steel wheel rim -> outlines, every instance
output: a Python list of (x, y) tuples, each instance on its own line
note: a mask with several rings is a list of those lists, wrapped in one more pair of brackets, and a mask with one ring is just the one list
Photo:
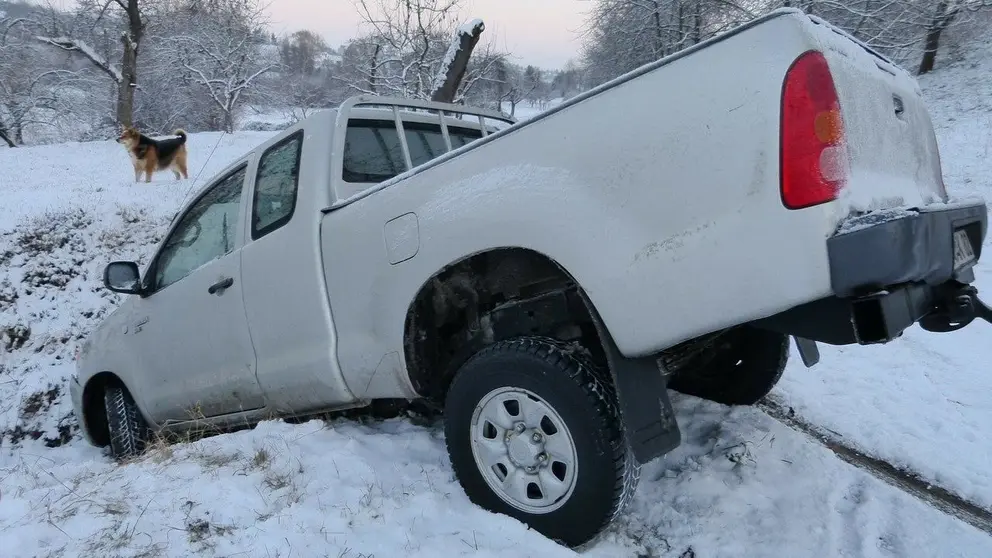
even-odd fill
[(529, 390), (513, 387), (502, 387), (489, 391), (474, 408), (470, 432), (470, 443), (477, 468), (490, 489), (512, 507), (531, 514), (545, 514), (555, 511), (568, 501), (575, 487), (578, 470), (577, 454), (574, 441), (566, 424), (557, 411), (547, 402)]

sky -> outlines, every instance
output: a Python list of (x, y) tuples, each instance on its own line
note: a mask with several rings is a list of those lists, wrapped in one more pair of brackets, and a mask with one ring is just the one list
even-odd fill
[[(590, 9), (591, 3), (584, 0), (466, 0), (462, 20), (481, 18), (486, 24), (483, 41), (495, 37), (497, 47), (511, 53), (519, 64), (531, 64), (550, 69), (562, 67), (570, 59), (579, 59), (581, 43), (579, 35), (583, 25), (585, 13)], [(269, 9), (272, 29), (278, 34), (289, 33), (304, 28), (312, 30), (323, 36), (331, 46), (337, 47), (358, 34), (359, 17), (353, 0), (271, 0)]]

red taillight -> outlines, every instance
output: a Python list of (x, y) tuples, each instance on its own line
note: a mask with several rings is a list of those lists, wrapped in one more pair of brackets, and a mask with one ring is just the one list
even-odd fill
[(848, 166), (843, 119), (834, 82), (825, 58), (821, 52), (809, 51), (800, 56), (793, 64), (786, 75), (782, 100), (781, 129), (781, 193), (783, 204), (790, 209), (800, 209), (835, 200), (847, 180)]

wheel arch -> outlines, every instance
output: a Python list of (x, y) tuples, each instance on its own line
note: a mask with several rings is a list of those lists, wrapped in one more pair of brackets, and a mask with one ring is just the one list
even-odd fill
[(110, 443), (109, 427), (107, 420), (104, 393), (109, 386), (118, 385), (131, 392), (123, 380), (116, 372), (104, 371), (93, 375), (85, 384), (82, 394), (82, 407), (83, 415), (80, 419), (96, 446), (104, 447)]
[(529, 248), (505, 246), (474, 253), (444, 266), (423, 283), (409, 303), (404, 322), (404, 350), (410, 382), (419, 394), (435, 401), (442, 399), (457, 368), (476, 352), (486, 346), (516, 335), (544, 335), (566, 341), (577, 341), (590, 352), (593, 359), (605, 364), (604, 347), (600, 332), (606, 332), (597, 312), (573, 275), (553, 257)]

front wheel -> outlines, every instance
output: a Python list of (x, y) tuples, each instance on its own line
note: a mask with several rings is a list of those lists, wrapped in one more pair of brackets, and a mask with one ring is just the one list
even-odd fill
[(640, 470), (624, 437), (616, 395), (607, 373), (563, 343), (546, 338), (526, 337), (499, 342), (480, 351), (458, 370), (446, 397), (444, 422), (447, 447), (453, 468), (469, 499), (485, 509), (514, 517), (552, 539), (573, 547), (593, 538), (620, 513), (635, 490)]
[(106, 388), (104, 399), (109, 434), (111, 453), (115, 459), (124, 460), (139, 456), (144, 451), (148, 437), (149, 429), (133, 398), (126, 388), (120, 385), (111, 385)]

